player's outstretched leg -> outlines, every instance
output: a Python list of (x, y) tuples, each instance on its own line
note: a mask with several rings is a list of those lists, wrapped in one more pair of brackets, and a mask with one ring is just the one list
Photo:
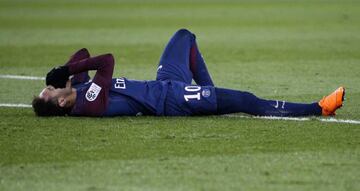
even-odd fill
[(168, 79), (180, 81), (190, 84), (193, 78), (197, 84), (205, 86), (213, 86), (213, 83), (200, 52), (197, 47), (195, 35), (189, 31), (185, 29), (181, 29), (176, 32), (170, 40), (165, 49), (161, 57), (158, 68), (157, 76), (156, 80), (168, 80)]
[[(218, 88), (216, 88), (216, 92), (218, 108), (218, 114), (224, 114), (241, 112), (253, 115), (260, 116), (280, 116), (287, 117), (310, 116), (317, 116), (324, 115), (335, 114), (335, 110), (341, 107), (343, 98), (345, 92), (343, 88), (340, 88), (332, 94), (324, 98), (318, 104), (317, 102), (309, 104), (297, 103), (293, 103), (284, 101), (272, 100), (267, 100), (261, 99), (250, 93), (241, 91)], [(325, 106), (325, 102), (327, 106)], [(324, 114), (324, 110), (326, 111)]]

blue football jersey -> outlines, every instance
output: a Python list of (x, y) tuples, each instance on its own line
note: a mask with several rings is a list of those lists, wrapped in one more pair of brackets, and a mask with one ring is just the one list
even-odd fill
[(107, 116), (132, 115), (162, 115), (164, 108), (164, 102), (166, 95), (168, 86), (168, 82), (164, 81), (143, 81), (131, 80), (124, 78), (117, 78), (112, 80), (112, 86), (110, 90), (109, 99), (109, 104), (107, 109), (104, 115)]
[[(123, 116), (146, 115), (163, 115), (164, 111), (164, 101), (166, 96), (168, 85), (168, 81), (143, 81), (129, 80), (125, 78), (116, 78), (112, 79), (111, 86), (109, 90), (107, 107), (101, 112), (97, 111), (98, 116)], [(70, 115), (82, 115), (86, 109), (86, 105), (97, 99), (102, 99), (101, 95), (97, 92), (96, 88), (100, 89), (102, 88), (92, 81), (76, 86), (77, 94), (76, 103)]]
[[(69, 68), (69, 73), (74, 75), (72, 82), (73, 87), (76, 88), (76, 98), (75, 103), (69, 115), (80, 116), (116, 116), (153, 115), (178, 116), (211, 114), (216, 112), (216, 94), (213, 86), (203, 86), (191, 85), (191, 80), (183, 80), (182, 78), (172, 78), (175, 74), (176, 70), (169, 69), (166, 65), (157, 71), (161, 73), (156, 80), (150, 81), (143, 81), (131, 80), (124, 78), (112, 78), (114, 63), (113, 56), (108, 54), (98, 56), (85, 59), (67, 64)], [(96, 70), (96, 73), (92, 81), (86, 82), (88, 78), (87, 70)], [(191, 75), (188, 76), (191, 79)]]

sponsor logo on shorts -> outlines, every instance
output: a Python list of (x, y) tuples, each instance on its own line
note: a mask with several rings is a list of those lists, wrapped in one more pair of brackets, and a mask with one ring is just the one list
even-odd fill
[(211, 91), (208, 89), (203, 89), (201, 94), (202, 94), (203, 97), (210, 97), (211, 95)]
[(95, 100), (100, 92), (102, 88), (96, 84), (94, 83), (92, 83), (85, 95), (86, 99), (91, 102)]

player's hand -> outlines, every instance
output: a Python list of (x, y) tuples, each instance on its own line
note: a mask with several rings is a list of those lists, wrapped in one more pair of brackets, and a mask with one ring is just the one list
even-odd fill
[(53, 68), (51, 71), (50, 70), (47, 74), (46, 79), (46, 85), (51, 85), (56, 88), (65, 88), (66, 84), (69, 79), (70, 74), (69, 73), (69, 67), (67, 66), (61, 66)]

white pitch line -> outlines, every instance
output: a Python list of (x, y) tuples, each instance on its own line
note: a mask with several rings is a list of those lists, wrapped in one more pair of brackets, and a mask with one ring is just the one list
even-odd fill
[[(265, 116), (262, 117), (258, 116), (247, 116), (232, 114), (223, 115), (223, 116), (228, 117), (243, 118), (247, 118), (249, 119), (253, 118), (257, 119), (274, 120), (296, 121), (307, 121), (316, 120), (322, 122), (342, 123), (353, 124), (360, 124), (360, 121), (356, 120), (337, 119), (333, 118), (323, 119), (325, 118), (316, 118), (298, 117), (300, 118), (294, 117), (285, 117)], [(7, 107), (26, 108), (31, 108), (32, 106), (28, 104), (14, 104), (4, 103), (0, 103), (0, 107)]]
[(11, 107), (24, 108), (28, 108), (33, 107), (31, 105), (27, 104), (14, 104), (4, 103), (0, 103), (0, 107)]
[(252, 118), (266, 119), (273, 120), (282, 120), (297, 121), (309, 121), (310, 119), (311, 118), (303, 117), (284, 117), (268, 116), (253, 116)]
[(11, 79), (26, 80), (45, 80), (45, 78), (43, 77), (29, 76), (13, 75), (0, 75), (0, 78), (7, 79)]
[[(263, 117), (253, 116), (255, 117), (236, 115), (225, 115), (223, 116), (232, 117), (251, 118), (261, 119), (274, 120), (281, 120), (300, 121), (309, 121), (313, 119), (315, 119), (322, 122), (344, 123), (353, 124), (360, 124), (360, 121), (356, 120), (337, 119), (333, 118), (326, 119), (320, 118), (309, 118), (283, 117), (279, 117), (267, 116)], [(31, 76), (11, 75), (0, 75), (0, 78), (7, 79), (29, 80), (45, 80), (45, 78), (43, 77)], [(0, 103), (0, 107), (8, 107), (27, 108), (31, 108), (32, 106), (28, 104), (14, 104), (4, 103)]]
[(259, 116), (245, 116), (239, 115), (230, 114), (226, 115), (223, 115), (227, 117), (246, 118), (250, 119), (253, 118), (258, 119), (273, 120), (277, 120), (296, 121), (307, 121), (316, 120), (322, 122), (330, 122), (337, 123), (356, 124), (360, 124), (360, 121), (358, 120), (349, 120), (343, 119), (327, 118), (329, 119), (321, 118), (311, 118), (303, 117), (299, 118), (295, 117), (284, 117), (266, 116), (261, 117)]
[(323, 122), (328, 122), (343, 123), (347, 123), (356, 124), (360, 124), (360, 121), (354, 120), (348, 120), (340, 119), (330, 118), (328, 119), (318, 119)]

